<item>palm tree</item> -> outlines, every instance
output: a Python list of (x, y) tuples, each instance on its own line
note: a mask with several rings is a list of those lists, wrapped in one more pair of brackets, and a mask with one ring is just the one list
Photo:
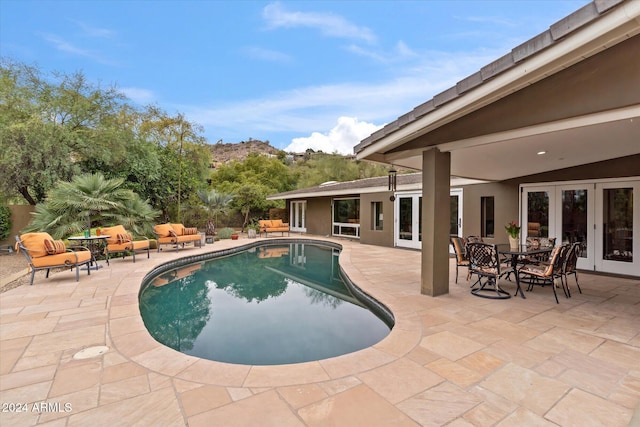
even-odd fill
[(44, 203), (37, 204), (33, 220), (29, 225), (27, 231), (47, 231), (55, 238), (60, 238), (81, 232), (91, 226), (92, 221), (102, 225), (111, 225), (122, 222), (125, 218), (135, 218), (134, 222), (148, 225), (157, 214), (150, 206), (144, 207), (147, 203), (141, 200), (137, 194), (130, 190), (121, 188), (124, 182), (122, 178), (106, 179), (101, 173), (76, 175), (71, 182), (60, 182), (50, 190)]
[[(208, 216), (205, 231), (207, 236), (213, 236), (215, 232), (215, 226), (217, 223), (217, 217), (219, 213), (226, 214), (230, 208), (229, 203), (233, 200), (233, 195), (219, 192), (215, 190), (198, 190), (198, 196), (204, 204), (202, 206), (206, 209)], [(216, 221), (212, 220), (212, 215)]]

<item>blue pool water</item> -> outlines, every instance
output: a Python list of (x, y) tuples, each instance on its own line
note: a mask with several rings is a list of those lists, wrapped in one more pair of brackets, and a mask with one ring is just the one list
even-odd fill
[[(389, 312), (351, 284), (343, 280), (338, 263), (338, 249), (317, 244), (292, 243), (281, 245), (270, 244), (255, 247), (226, 256), (179, 267), (145, 281), (140, 296), (140, 309), (146, 327), (157, 341), (186, 354), (217, 361), (240, 364), (265, 365), (297, 363), (327, 358), (352, 352), (374, 345), (388, 334), (393, 322)], [(371, 309), (379, 313), (380, 318)]]

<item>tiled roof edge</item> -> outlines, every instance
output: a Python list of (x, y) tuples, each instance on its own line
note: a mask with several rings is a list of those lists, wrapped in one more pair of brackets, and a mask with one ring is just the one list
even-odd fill
[(516, 47), (512, 51), (481, 68), (481, 70), (465, 78), (452, 87), (436, 95), (431, 99), (413, 109), (369, 136), (354, 147), (354, 154), (380, 139), (411, 123), (439, 107), (455, 99), (474, 88), (481, 85), (488, 80), (502, 73), (516, 65), (521, 61), (553, 45), (569, 34), (600, 17), (611, 9), (628, 0), (595, 0), (551, 25), (549, 29)]

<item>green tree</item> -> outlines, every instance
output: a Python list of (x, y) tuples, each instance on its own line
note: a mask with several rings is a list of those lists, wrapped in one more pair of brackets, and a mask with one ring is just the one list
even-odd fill
[(201, 201), (203, 206), (207, 212), (208, 216), (205, 231), (206, 235), (211, 236), (215, 234), (215, 227), (218, 223), (218, 214), (226, 214), (230, 208), (230, 203), (233, 199), (233, 195), (219, 192), (212, 190), (200, 190), (197, 194)]
[(114, 88), (103, 88), (89, 83), (81, 73), (43, 75), (37, 68), (0, 58), (0, 172), (3, 177), (0, 189), (7, 196), (21, 195), (27, 202), (33, 205), (43, 200), (48, 190), (59, 180), (69, 181), (75, 174), (85, 171), (108, 170), (112, 164), (128, 154), (122, 142), (133, 135), (126, 125), (119, 121), (124, 104), (125, 97)]
[(298, 163), (294, 167), (292, 172), (298, 177), (297, 184), (297, 188), (304, 188), (316, 186), (328, 181), (335, 181), (342, 182), (360, 179), (387, 175), (389, 170), (385, 167), (367, 162), (356, 161), (338, 154), (309, 153), (309, 159)]
[(106, 179), (102, 174), (86, 174), (75, 176), (71, 182), (62, 181), (50, 190), (45, 201), (37, 205), (33, 218), (26, 231), (47, 231), (55, 238), (61, 238), (81, 232), (89, 226), (123, 224), (138, 232), (148, 230), (158, 213), (141, 200), (138, 195), (130, 190), (122, 188), (123, 180), (119, 178), (113, 179)]
[[(187, 120), (182, 114), (171, 116), (158, 107), (148, 106), (141, 116), (137, 127), (140, 137), (156, 145), (162, 166), (156, 194), (150, 197), (156, 207), (162, 209), (164, 217), (168, 218), (172, 214), (180, 222), (182, 200), (189, 200), (189, 195), (204, 187), (208, 178), (211, 155), (206, 146), (206, 139), (202, 135), (203, 127)], [(177, 205), (173, 211), (170, 209), (174, 203)]]

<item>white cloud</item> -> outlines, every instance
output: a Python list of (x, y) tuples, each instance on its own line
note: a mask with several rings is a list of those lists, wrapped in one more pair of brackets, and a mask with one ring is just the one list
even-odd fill
[(279, 3), (273, 3), (266, 6), (263, 10), (263, 16), (267, 22), (270, 28), (286, 28), (305, 27), (318, 29), (325, 35), (333, 37), (354, 39), (358, 39), (373, 43), (377, 37), (369, 28), (358, 26), (337, 15), (329, 13), (292, 12), (287, 10)]
[(156, 98), (154, 92), (146, 89), (141, 88), (129, 87), (119, 88), (119, 91), (125, 94), (128, 98), (137, 103), (141, 105), (152, 103)]
[(78, 56), (84, 57), (93, 60), (93, 61), (107, 65), (115, 65), (115, 63), (105, 58), (101, 55), (91, 50), (81, 48), (66, 40), (54, 34), (45, 33), (41, 35), (47, 43), (51, 44), (56, 49), (63, 52)]
[[(399, 74), (386, 80), (363, 83), (350, 82), (303, 87), (268, 94), (260, 98), (251, 98), (238, 102), (217, 104), (213, 106), (193, 105), (172, 105), (176, 110), (184, 112), (188, 118), (204, 126), (207, 138), (212, 141), (219, 139), (240, 141), (249, 137), (263, 139), (265, 134), (269, 134), (270, 142), (276, 147), (291, 146), (296, 136), (307, 135), (307, 139), (318, 134), (316, 141), (328, 138), (339, 117), (357, 117), (368, 123), (384, 123), (392, 121), (441, 92), (451, 87), (492, 60), (497, 56), (496, 51), (483, 50), (476, 52), (451, 53), (432, 51), (419, 51), (413, 60), (403, 62), (401, 67), (393, 67)], [(352, 140), (349, 146), (335, 146), (342, 152), (353, 149)], [(322, 148), (315, 148), (330, 151), (334, 148)], [(368, 137), (370, 133), (363, 134), (362, 139)]]
[(374, 124), (360, 121), (355, 117), (340, 117), (336, 126), (331, 129), (327, 135), (319, 132), (313, 132), (310, 136), (306, 137), (294, 138), (290, 144), (283, 149), (288, 152), (303, 152), (310, 149), (327, 153), (353, 154), (353, 147), (369, 135), (382, 127)]
[(266, 49), (258, 47), (248, 47), (242, 50), (248, 56), (257, 59), (272, 62), (279, 62), (284, 63), (293, 61), (291, 57), (285, 53), (273, 50)]
[(80, 27), (84, 34), (91, 37), (102, 38), (112, 38), (116, 35), (114, 31), (104, 28), (94, 27), (80, 21), (73, 21)]

